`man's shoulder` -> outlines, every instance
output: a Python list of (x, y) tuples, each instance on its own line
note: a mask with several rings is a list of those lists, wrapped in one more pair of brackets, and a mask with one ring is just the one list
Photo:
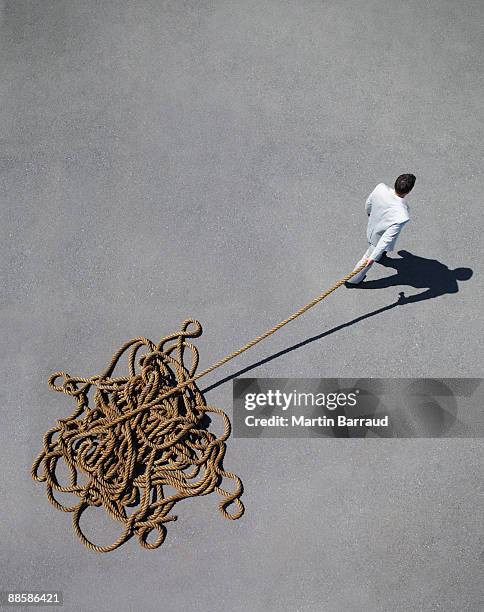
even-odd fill
[(410, 220), (409, 208), (407, 204), (404, 201), (401, 206), (401, 215), (404, 222), (406, 222)]
[(403, 225), (407, 223), (410, 219), (410, 217), (408, 213), (408, 210), (402, 207), (397, 211), (395, 211), (395, 221), (400, 224)]
[(381, 182), (376, 185), (371, 194), (371, 196), (378, 196), (378, 199), (381, 199), (386, 200), (389, 192), (389, 188), (388, 187), (385, 183)]

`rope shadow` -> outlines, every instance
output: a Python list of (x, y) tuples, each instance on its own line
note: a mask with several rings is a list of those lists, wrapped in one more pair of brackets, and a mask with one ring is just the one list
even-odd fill
[(356, 286), (357, 289), (374, 289), (394, 287), (404, 285), (426, 290), (420, 293), (406, 297), (403, 292), (399, 293), (398, 301), (368, 313), (307, 339), (256, 362), (232, 374), (227, 376), (204, 389), (202, 393), (210, 391), (250, 371), (282, 356), (351, 326), (401, 305), (414, 303), (438, 297), (447, 294), (454, 294), (459, 292), (458, 281), (469, 280), (473, 275), (473, 270), (469, 268), (461, 268), (451, 269), (440, 261), (417, 256), (405, 250), (398, 251), (399, 258), (391, 258), (385, 255), (378, 263), (383, 266), (396, 269), (396, 274), (379, 279), (364, 282)]
[(227, 376), (213, 384), (205, 388), (202, 392), (204, 394), (252, 370), (295, 350), (299, 349), (311, 343), (322, 339), (341, 330), (356, 324), (364, 320), (380, 314), (384, 312), (392, 309), (401, 304), (401, 297), (397, 301), (366, 314), (360, 316), (348, 322), (339, 325), (331, 329), (306, 339), (298, 343), (256, 362), (232, 374)]

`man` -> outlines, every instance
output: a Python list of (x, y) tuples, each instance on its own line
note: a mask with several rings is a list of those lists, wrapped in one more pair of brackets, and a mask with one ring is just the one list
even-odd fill
[(361, 259), (356, 265), (355, 269), (366, 262), (366, 267), (344, 284), (349, 288), (354, 287), (363, 281), (368, 271), (374, 262), (379, 260), (386, 252), (394, 249), (396, 242), (401, 231), (409, 220), (409, 212), (406, 197), (414, 187), (416, 177), (412, 174), (402, 174), (396, 179), (394, 189), (383, 183), (378, 184), (369, 196), (366, 202), (366, 212), (369, 217), (367, 231), (367, 236), (369, 247)]

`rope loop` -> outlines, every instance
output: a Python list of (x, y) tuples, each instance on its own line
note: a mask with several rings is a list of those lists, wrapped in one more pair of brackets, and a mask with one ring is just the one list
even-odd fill
[[(143, 548), (155, 549), (164, 542), (166, 535), (165, 523), (176, 520), (176, 516), (169, 514), (177, 502), (187, 498), (217, 492), (225, 499), (219, 509), (223, 516), (234, 518), (225, 511), (226, 505), (237, 501), (238, 517), (243, 513), (241, 480), (234, 474), (223, 470), (222, 463), (225, 452), (225, 441), (230, 433), (230, 420), (221, 409), (209, 407), (193, 379), (198, 362), (198, 350), (187, 340), (201, 335), (202, 327), (198, 321), (188, 319), (182, 323), (180, 330), (165, 337), (156, 345), (147, 339), (138, 338), (128, 342), (115, 353), (105, 373), (88, 378), (74, 377), (62, 371), (50, 375), (49, 386), (54, 390), (73, 397), (77, 403), (75, 409), (69, 417), (58, 420), (58, 425), (45, 434), (43, 448), (32, 468), (32, 476), (36, 481), (45, 483), (48, 500), (59, 510), (73, 513), (73, 528), (83, 545), (96, 552), (111, 552), (135, 535)], [(107, 514), (124, 525), (121, 536), (110, 546), (101, 546), (89, 541), (80, 524), (81, 517), (88, 507), (103, 507)], [(206, 428), (204, 416), (208, 412), (215, 413), (223, 419), (224, 431), (219, 438)], [(116, 366), (127, 351), (129, 377), (115, 377)], [(61, 463), (69, 469), (69, 484), (61, 484), (55, 472)], [(60, 499), (63, 493), (73, 494), (79, 498), (78, 504), (64, 505)], [(221, 487), (222, 480), (233, 480), (233, 492)], [(184, 361), (187, 355), (192, 359), (188, 366)], [(174, 489), (175, 493), (164, 492), (167, 487)], [(140, 348), (146, 351), (137, 358)], [(156, 531), (155, 539), (149, 536)]]

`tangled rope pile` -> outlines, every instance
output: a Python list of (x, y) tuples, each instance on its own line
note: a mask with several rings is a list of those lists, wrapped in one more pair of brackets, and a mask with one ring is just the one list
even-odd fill
[[(73, 413), (45, 433), (42, 451), (32, 466), (32, 476), (36, 481), (45, 482), (48, 500), (59, 510), (73, 513), (73, 528), (81, 542), (94, 551), (108, 552), (116, 549), (135, 534), (143, 548), (154, 549), (162, 544), (166, 536), (164, 524), (178, 518), (169, 514), (177, 502), (186, 498), (217, 492), (223, 497), (218, 507), (225, 518), (236, 520), (242, 516), (244, 507), (241, 501), (242, 483), (236, 475), (223, 469), (222, 464), (231, 427), (227, 415), (220, 409), (208, 406), (195, 381), (240, 355), (313, 307), (366, 267), (364, 263), (281, 322), (197, 374), (198, 350), (186, 339), (201, 336), (202, 328), (198, 320), (186, 319), (179, 331), (165, 337), (156, 345), (146, 338), (140, 337), (128, 341), (116, 352), (103, 374), (89, 378), (73, 377), (64, 372), (56, 372), (49, 378), (49, 386), (76, 399), (77, 405)], [(103, 507), (112, 518), (124, 524), (124, 530), (113, 544), (106, 546), (94, 545), (80, 528), (80, 517), (91, 506)], [(224, 433), (219, 437), (208, 431), (205, 421), (205, 413), (215, 413), (223, 419)], [(128, 357), (129, 376), (113, 378), (113, 372), (123, 354), (131, 348)], [(60, 486), (56, 474), (57, 466), (62, 459), (71, 476), (69, 486)], [(75, 494), (81, 500), (73, 506), (64, 506), (54, 496), (54, 492)], [(230, 492), (221, 487), (223, 477), (236, 483)], [(192, 360), (189, 368), (184, 365), (184, 354), (187, 348), (191, 353)], [(141, 346), (148, 350), (138, 358), (139, 373), (136, 372), (136, 357)], [(95, 388), (93, 405), (89, 405), (89, 393)], [(165, 496), (166, 487), (174, 488), (176, 493)], [(147, 538), (154, 530), (158, 533), (152, 543)], [(64, 378), (62, 384), (55, 384), (59, 376)], [(232, 514), (227, 508), (234, 504)]]
[[(165, 523), (176, 519), (170, 512), (177, 502), (185, 498), (217, 492), (223, 497), (218, 508), (227, 519), (238, 519), (245, 509), (239, 498), (242, 492), (242, 483), (236, 475), (223, 469), (225, 442), (230, 434), (230, 422), (223, 410), (207, 406), (204, 398), (192, 379), (198, 364), (198, 350), (187, 339), (199, 336), (202, 332), (201, 324), (194, 320), (186, 320), (179, 331), (165, 337), (156, 345), (146, 338), (133, 338), (118, 350), (104, 373), (87, 379), (74, 377), (64, 372), (57, 372), (49, 378), (50, 388), (76, 398), (77, 406), (73, 413), (45, 434), (43, 449), (31, 469), (34, 480), (46, 483), (47, 497), (57, 509), (73, 513), (73, 527), (81, 542), (96, 552), (108, 552), (117, 548), (135, 534), (143, 548), (153, 549), (162, 545), (166, 534)], [(125, 524), (123, 532), (113, 544), (108, 546), (95, 545), (85, 536), (80, 526), (81, 514), (90, 506), (102, 506), (112, 518)], [(219, 438), (209, 431), (203, 423), (206, 413), (214, 413), (223, 418), (224, 432)], [(129, 376), (113, 378), (113, 372), (121, 357), (129, 349)], [(70, 472), (70, 486), (60, 486), (55, 470), (62, 460)], [(64, 506), (54, 496), (54, 492), (75, 494), (81, 500), (76, 505)], [(221, 487), (223, 477), (235, 482), (232, 493)], [(148, 349), (138, 360), (140, 371), (136, 372), (136, 356), (141, 347)], [(187, 348), (191, 353), (191, 366), (183, 365)], [(95, 387), (94, 405), (90, 407), (88, 393)], [(177, 491), (165, 496), (164, 490), (168, 485)], [(158, 534), (152, 543), (147, 538), (154, 529)], [(232, 504), (235, 511), (231, 514), (226, 508)], [(65, 378), (60, 385), (55, 383), (60, 377)], [(80, 484), (81, 473), (87, 482)]]

